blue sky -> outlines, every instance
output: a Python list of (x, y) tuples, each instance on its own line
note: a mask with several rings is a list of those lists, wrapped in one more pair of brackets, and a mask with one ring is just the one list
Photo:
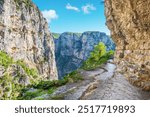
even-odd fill
[(48, 20), (51, 32), (61, 33), (66, 32), (82, 32), (80, 33), (87, 31), (100, 31), (109, 34), (109, 31), (105, 25), (104, 6), (104, 4), (100, 3), (104, 0), (32, 0), (39, 8), (43, 13), (45, 18)]

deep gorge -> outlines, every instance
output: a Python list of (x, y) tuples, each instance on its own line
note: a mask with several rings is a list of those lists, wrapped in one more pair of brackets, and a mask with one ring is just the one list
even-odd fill
[[(25, 93), (29, 94), (31, 97), (27, 95), (27, 99), (57, 99), (61, 97), (61, 99), (106, 99), (111, 96), (105, 97), (101, 95), (103, 92), (107, 93), (104, 89), (113, 95), (111, 99), (116, 99), (115, 95), (119, 92), (112, 92), (111, 87), (116, 89), (116, 91), (120, 91), (119, 87), (116, 87), (118, 81), (121, 89), (126, 90), (125, 86), (129, 86), (133, 91), (127, 90), (130, 94), (129, 97), (120, 97), (117, 99), (149, 99), (149, 93), (141, 91), (141, 89), (149, 91), (150, 89), (150, 14), (149, 16), (150, 11), (149, 7), (150, 5), (150, 1), (146, 0), (124, 0), (120, 1), (116, 0), (105, 0), (105, 13), (107, 21), (106, 23), (111, 32), (111, 37), (107, 36), (105, 33), (88, 31), (82, 34), (78, 33), (72, 33), (68, 32), (61, 34), (58, 38), (53, 40), (53, 36), (49, 29), (48, 23), (36, 5), (30, 0), (0, 0), (0, 99), (17, 99), (23, 89), (26, 89)], [(109, 61), (100, 68), (90, 71), (81, 70), (70, 75), (68, 79), (60, 80), (63, 76), (80, 67), (83, 62), (88, 58), (95, 45), (100, 42), (102, 42), (107, 46), (107, 50), (114, 50), (116, 44), (116, 50), (113, 62)], [(50, 97), (60, 93), (60, 97)], [(91, 94), (90, 98), (84, 94)], [(127, 79), (132, 85), (131, 85), (125, 80)], [(120, 94), (127, 95), (122, 92), (121, 91)], [(89, 92), (91, 89), (94, 93)], [(139, 94), (135, 96), (134, 93)], [(110, 89), (106, 86), (109, 85)], [(69, 93), (66, 94), (67, 90)], [(75, 79), (70, 79), (71, 77)], [(70, 92), (75, 90), (75, 92)], [(142, 96), (143, 93), (145, 97)]]
[(80, 68), (84, 61), (88, 59), (90, 57), (90, 53), (94, 50), (94, 48), (98, 43), (102, 42), (106, 45), (107, 49), (107, 51), (111, 50), (115, 50), (115, 45), (111, 38), (104, 33), (103, 32), (93, 31), (86, 31), (88, 32), (80, 33), (82, 34), (76, 33), (67, 32), (60, 34), (60, 36), (59, 37), (54, 39), (55, 43), (55, 50), (56, 62), (58, 71), (58, 75), (61, 80), (63, 77), (64, 76), (71, 72)]

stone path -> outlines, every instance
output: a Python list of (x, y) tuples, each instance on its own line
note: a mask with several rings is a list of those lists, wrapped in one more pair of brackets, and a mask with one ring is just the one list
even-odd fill
[(56, 97), (61, 99), (70, 100), (78, 100), (76, 99), (85, 100), (143, 100), (141, 99), (145, 100), (150, 99), (150, 92), (143, 91), (140, 89), (132, 85), (126, 80), (124, 76), (120, 74), (115, 72), (116, 67), (113, 63), (109, 62), (107, 64), (102, 66), (102, 67), (92, 71), (81, 71), (82, 76), (83, 74), (84, 80), (77, 83), (71, 83), (61, 87), (50, 96), (50, 98), (48, 95), (48, 99), (50, 99)]

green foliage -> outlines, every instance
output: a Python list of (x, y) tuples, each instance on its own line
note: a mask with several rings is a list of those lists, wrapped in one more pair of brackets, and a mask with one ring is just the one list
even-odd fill
[(27, 66), (23, 61), (24, 60), (19, 60), (15, 63), (22, 67), (28, 76), (32, 76), (33, 78), (37, 78), (38, 76), (38, 71), (35, 69), (31, 69), (28, 67)]
[(6, 99), (4, 100), (9, 99), (16, 99), (19, 93), (19, 92), (25, 87), (17, 82), (16, 83), (14, 79), (17, 79), (15, 78), (11, 78), (13, 77), (8, 74), (9, 73), (4, 73), (6, 74), (0, 78), (0, 82), (1, 90), (0, 88), (1, 92), (1, 96), (0, 99)]
[(31, 0), (23, 0), (23, 1), (25, 4), (27, 8), (28, 8), (32, 7), (32, 3)]
[(70, 73), (65, 76), (64, 79), (68, 80), (68, 82), (76, 82), (80, 80), (83, 80), (83, 78), (79, 72), (78, 71), (74, 71)]
[[(4, 73), (4, 75), (0, 77), (0, 87), (1, 85), (0, 89), (1, 93), (0, 94), (0, 99), (17, 99), (18, 95), (20, 94), (21, 90), (25, 88), (24, 84), (19, 83), (19, 80), (22, 79), (26, 78), (25, 74), (31, 79), (29, 79), (31, 83), (37, 83), (35, 82), (39, 80), (39, 75), (37, 70), (35, 69), (30, 69), (22, 60), (14, 61), (13, 58), (12, 58), (6, 53), (2, 51), (0, 51), (0, 66), (3, 66), (5, 70)], [(24, 75), (20, 73), (19, 69), (14, 69), (15, 75), (13, 76), (11, 72), (10, 68), (12, 68), (12, 65), (17, 65), (23, 69), (25, 73)]]
[(17, 9), (19, 9), (21, 4), (24, 3), (26, 7), (27, 9), (28, 7), (28, 9), (32, 7), (32, 1), (30, 0), (14, 0), (16, 4)]
[(16, 4), (21, 4), (22, 1), (20, 0), (14, 0)]
[(4, 52), (2, 51), (0, 51), (0, 65), (6, 68), (8, 68), (9, 65), (13, 64), (13, 59)]
[(32, 91), (28, 91), (22, 96), (17, 99), (19, 99), (22, 100), (20, 99), (30, 100), (36, 97), (40, 96), (45, 93), (43, 90), (39, 89), (40, 90)]
[(42, 89), (35, 89), (35, 91), (27, 91), (21, 93), (23, 94), (18, 97), (19, 100), (29, 100), (33, 99), (38, 100), (43, 99), (42, 96), (43, 95), (47, 94), (45, 95), (50, 94), (52, 94), (55, 90), (57, 88), (50, 88), (46, 90)]
[(35, 89), (38, 91), (30, 92), (29, 93), (28, 88), (27, 90), (23, 89), (21, 95), (17, 98), (22, 100), (23, 99), (27, 100), (35, 98), (36, 99), (42, 99), (38, 97), (42, 96), (40, 95), (48, 94), (52, 94), (57, 88), (66, 84), (70, 82), (76, 82), (80, 80), (83, 80), (82, 75), (81, 77), (80, 73), (77, 72), (79, 71), (73, 71), (73, 72), (65, 76), (62, 80), (46, 81), (42, 81), (37, 84), (31, 85), (30, 87)]
[(91, 57), (90, 58), (94, 60), (92, 61), (97, 61), (103, 56), (106, 54), (106, 47), (104, 43), (101, 42), (97, 45), (96, 45), (93, 52), (91, 52)]
[(60, 34), (58, 33), (52, 33), (52, 35), (54, 39), (58, 39), (60, 36)]
[(108, 54), (113, 56), (114, 55), (114, 51), (112, 50), (111, 49), (108, 53)]
[(107, 52), (106, 49), (106, 45), (105, 47), (104, 43), (101, 42), (97, 45), (96, 45), (93, 51), (92, 53), (91, 51), (91, 54), (89, 58), (84, 62), (81, 68), (85, 70), (92, 70), (98, 67), (102, 64), (106, 62), (108, 61), (106, 60), (108, 60), (114, 55), (114, 51), (112, 50), (111, 50)]
[[(0, 51), (0, 66), (3, 66), (6, 70), (10, 68), (12, 64), (13, 65), (16, 65), (21, 67), (25, 72), (30, 79), (29, 79), (32, 84), (29, 86), (24, 86), (24, 84), (20, 84), (19, 82), (20, 78), (22, 79), (26, 77), (22, 75), (24, 74), (19, 73), (21, 72), (17, 70), (16, 71), (15, 70), (16, 74), (15, 76), (12, 76), (12, 74), (8, 72), (5, 73), (0, 79), (0, 87), (1, 85), (0, 92), (0, 99), (32, 99), (38, 97), (39, 97), (44, 94), (50, 94), (54, 92), (56, 88), (57, 88), (66, 84), (70, 82), (77, 82), (78, 80), (82, 80), (82, 77), (78, 71), (75, 71), (65, 76), (62, 80), (46, 81), (39, 81), (41, 79), (38, 79), (38, 71), (34, 69), (30, 69), (27, 65), (23, 60), (14, 61), (7, 53)], [(32, 87), (38, 90), (35, 92), (28, 92), (29, 89), (27, 89)], [(38, 80), (39, 82), (35, 82)]]
[(28, 75), (33, 77), (34, 78), (38, 77), (38, 71), (35, 69), (31, 69), (22, 61), (24, 60), (19, 60), (15, 62), (14, 63), (13, 58), (8, 55), (6, 55), (8, 54), (2, 51), (0, 51), (0, 65), (6, 68), (9, 68), (7, 67), (13, 64), (16, 64), (22, 67), (26, 73)]
[(83, 79), (81, 75), (79, 75), (81, 74), (77, 72), (79, 71), (74, 71), (64, 77), (62, 80), (58, 80), (48, 81), (42, 81), (38, 84), (37, 85), (33, 85), (34, 88), (40, 89), (44, 89), (44, 90), (54, 87), (59, 87), (64, 85), (68, 83), (69, 82), (76, 82)]

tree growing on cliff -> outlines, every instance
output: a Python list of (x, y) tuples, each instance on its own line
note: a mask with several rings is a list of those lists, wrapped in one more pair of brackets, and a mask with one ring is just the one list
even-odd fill
[(101, 42), (97, 45), (96, 45), (93, 52), (91, 52), (91, 57), (89, 57), (95, 61), (98, 61), (100, 58), (106, 54), (106, 47), (104, 43)]
[(108, 62), (106, 61), (113, 57), (114, 51), (112, 50), (108, 51), (107, 53), (106, 48), (106, 47), (104, 43), (100, 42), (99, 44), (95, 46), (94, 50), (91, 52), (90, 56), (83, 64), (81, 68), (85, 69), (86, 70), (90, 70), (94, 69), (98, 67), (102, 64), (106, 62)]

